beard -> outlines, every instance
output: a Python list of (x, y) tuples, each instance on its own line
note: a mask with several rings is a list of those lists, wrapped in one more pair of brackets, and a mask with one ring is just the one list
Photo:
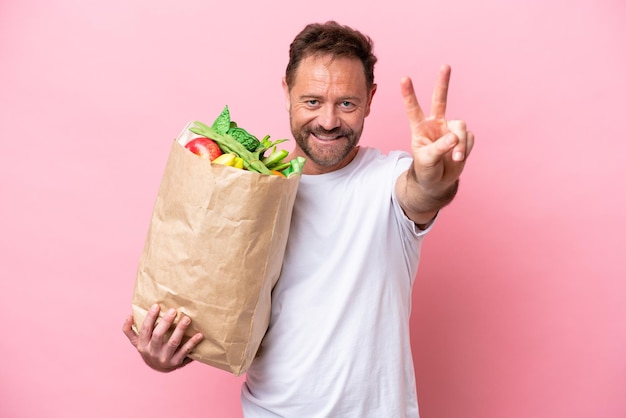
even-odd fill
[[(297, 144), (308, 158), (317, 165), (326, 167), (337, 165), (349, 155), (358, 143), (362, 132), (362, 128), (356, 131), (348, 127), (341, 126), (331, 130), (327, 130), (319, 126), (313, 126), (295, 127), (291, 120), (291, 128), (292, 134)], [(338, 138), (331, 140), (334, 146), (326, 146), (320, 147), (311, 136), (331, 137)]]

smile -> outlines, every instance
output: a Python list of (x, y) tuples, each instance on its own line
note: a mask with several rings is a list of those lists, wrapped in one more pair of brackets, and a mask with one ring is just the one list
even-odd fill
[(317, 139), (321, 141), (332, 141), (340, 139), (345, 137), (342, 135), (327, 135), (312, 133), (311, 135)]

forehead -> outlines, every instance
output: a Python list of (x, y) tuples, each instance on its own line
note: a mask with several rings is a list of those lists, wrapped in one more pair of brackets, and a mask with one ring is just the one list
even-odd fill
[(361, 95), (366, 94), (366, 81), (362, 62), (358, 58), (338, 57), (333, 57), (329, 55), (324, 55), (320, 56), (308, 56), (302, 60), (297, 69), (294, 82), (293, 89), (301, 93), (320, 94), (331, 91), (351, 95)]

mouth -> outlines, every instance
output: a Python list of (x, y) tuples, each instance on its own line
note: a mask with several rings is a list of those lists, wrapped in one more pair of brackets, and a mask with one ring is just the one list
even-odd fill
[(332, 136), (322, 135), (312, 134), (313, 137), (322, 142), (332, 142), (337, 140), (343, 138), (343, 136)]
[(346, 138), (346, 136), (343, 132), (327, 133), (311, 131), (310, 135), (319, 141), (324, 142), (331, 142)]

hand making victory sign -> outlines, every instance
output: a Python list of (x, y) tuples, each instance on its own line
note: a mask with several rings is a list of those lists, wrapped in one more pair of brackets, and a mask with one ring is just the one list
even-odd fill
[(400, 177), (396, 186), (397, 194), (402, 207), (410, 218), (419, 225), (427, 225), (440, 209), (451, 201), (456, 194), (459, 178), (474, 144), (474, 134), (467, 130), (466, 123), (461, 120), (446, 120), (447, 97), (451, 71), (450, 66), (444, 64), (441, 68), (437, 78), (432, 97), (430, 117), (425, 115), (417, 100), (411, 79), (405, 76), (401, 81), (401, 92), (409, 122), (411, 134), (411, 149), (413, 156), (413, 164), (404, 177)]

